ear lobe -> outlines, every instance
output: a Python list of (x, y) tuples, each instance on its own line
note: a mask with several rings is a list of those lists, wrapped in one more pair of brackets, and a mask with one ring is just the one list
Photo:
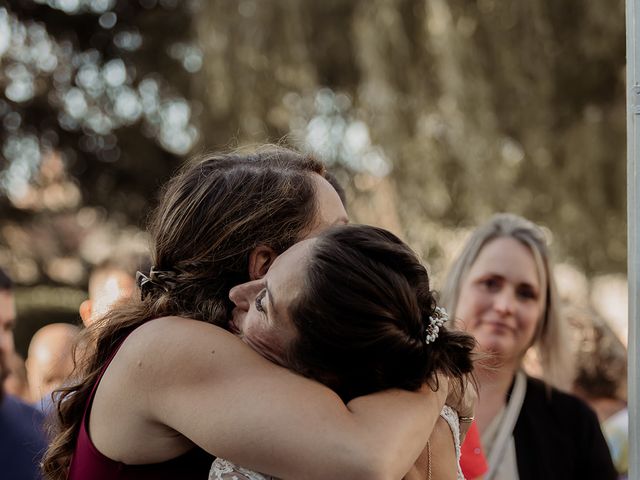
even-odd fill
[(83, 324), (88, 327), (91, 322), (90, 322), (92, 310), (92, 300), (88, 299), (82, 302), (79, 308), (79, 311)]
[(249, 256), (249, 274), (250, 280), (256, 280), (264, 277), (278, 255), (271, 247), (265, 246), (258, 246), (252, 250)]

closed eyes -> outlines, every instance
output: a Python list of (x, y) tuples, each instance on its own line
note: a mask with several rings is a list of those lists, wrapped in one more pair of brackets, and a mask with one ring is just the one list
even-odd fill
[(257, 311), (261, 313), (267, 313), (262, 304), (262, 300), (265, 298), (266, 293), (266, 289), (263, 289), (256, 297), (255, 302), (255, 306)]

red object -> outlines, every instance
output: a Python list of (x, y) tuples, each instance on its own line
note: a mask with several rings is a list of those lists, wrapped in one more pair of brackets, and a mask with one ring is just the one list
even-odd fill
[(470, 427), (462, 444), (461, 449), (461, 457), (460, 462), (462, 473), (468, 480), (472, 480), (484, 474), (488, 471), (488, 465), (482, 447), (479, 432), (474, 421)]

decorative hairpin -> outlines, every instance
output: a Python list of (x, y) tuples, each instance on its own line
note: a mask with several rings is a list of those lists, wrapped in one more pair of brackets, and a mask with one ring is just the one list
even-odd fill
[(157, 270), (153, 265), (150, 270), (149, 276), (139, 271), (136, 272), (136, 283), (141, 292), (141, 298), (143, 301), (146, 295), (153, 286), (161, 289), (165, 292), (169, 292), (175, 285), (174, 272), (170, 271)]
[(441, 307), (435, 307), (433, 315), (429, 316), (429, 323), (425, 329), (425, 343), (428, 344), (433, 343), (437, 338), (439, 334), (440, 329), (448, 319), (448, 315), (445, 309)]

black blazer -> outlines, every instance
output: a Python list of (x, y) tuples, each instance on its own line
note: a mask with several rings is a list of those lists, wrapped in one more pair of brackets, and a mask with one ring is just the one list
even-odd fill
[(520, 480), (614, 480), (618, 477), (596, 415), (586, 403), (576, 397), (547, 386), (542, 381), (528, 377), (526, 393), (519, 417), (514, 428), (514, 437), (518, 470)]

